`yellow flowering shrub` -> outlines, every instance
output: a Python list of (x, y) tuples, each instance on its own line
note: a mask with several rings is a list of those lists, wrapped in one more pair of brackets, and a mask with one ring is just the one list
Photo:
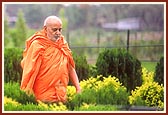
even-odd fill
[(109, 104), (118, 105), (116, 104), (123, 105), (127, 105), (128, 103), (128, 95), (129, 95), (127, 91), (126, 87), (122, 86), (118, 78), (109, 76), (110, 77), (104, 77), (100, 75), (95, 78), (94, 77), (90, 77), (89, 79), (81, 81), (80, 83), (81, 89), (82, 87), (82, 91), (80, 94), (76, 94), (75, 96), (74, 90), (75, 92), (75, 88), (71, 86), (71, 87), (68, 88), (73, 88), (73, 90), (68, 89), (68, 92), (67, 90), (69, 100), (68, 104), (73, 108), (70, 109), (74, 109), (74, 107), (78, 106), (78, 107), (82, 106), (82, 103), (95, 104)]
[(4, 97), (4, 105), (11, 104), (15, 106), (17, 106), (21, 105), (21, 104), (11, 98), (9, 98), (5, 96)]
[(38, 106), (42, 108), (45, 108), (45, 110), (56, 111), (67, 111), (68, 110), (66, 106), (67, 105), (65, 105), (62, 103), (61, 102), (57, 103), (47, 104), (40, 101), (38, 101)]
[(150, 73), (146, 68), (142, 68), (142, 84), (152, 82), (154, 81), (154, 72), (151, 71)]
[(154, 73), (152, 72), (148, 72), (144, 67), (142, 71), (143, 73), (143, 82), (142, 86), (138, 87), (136, 87), (136, 89), (131, 91), (131, 95), (129, 97), (129, 103), (132, 105), (142, 105), (151, 107), (155, 107), (155, 106), (160, 108), (164, 108), (164, 88), (162, 84), (160, 85), (156, 82), (153, 81), (153, 79)]

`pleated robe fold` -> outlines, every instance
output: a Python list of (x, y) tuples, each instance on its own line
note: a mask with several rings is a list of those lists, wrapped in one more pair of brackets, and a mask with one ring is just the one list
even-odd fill
[(45, 102), (60, 102), (58, 101), (65, 102), (66, 100), (66, 88), (68, 84), (69, 80), (69, 74), (68, 72), (70, 65), (75, 69), (75, 65), (71, 52), (67, 43), (63, 36), (62, 36), (55, 42), (52, 41), (47, 38), (44, 32), (44, 30), (40, 30), (42, 31), (37, 32), (27, 40), (26, 41), (26, 46), (23, 52), (23, 58), (21, 62), (21, 65), (23, 69), (21, 84), (20, 88), (25, 91), (29, 94), (34, 94), (36, 98), (36, 100), (39, 100)]

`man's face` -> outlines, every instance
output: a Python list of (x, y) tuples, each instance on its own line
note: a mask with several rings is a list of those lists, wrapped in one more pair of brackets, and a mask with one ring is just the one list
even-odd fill
[(46, 27), (47, 35), (47, 36), (50, 40), (55, 41), (61, 36), (62, 29), (62, 25), (61, 24), (57, 22), (58, 23), (55, 23)]

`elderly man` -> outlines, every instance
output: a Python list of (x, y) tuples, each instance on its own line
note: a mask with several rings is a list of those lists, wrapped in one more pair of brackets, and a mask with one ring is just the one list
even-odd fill
[(77, 94), (81, 91), (79, 83), (78, 77), (75, 70), (75, 64), (70, 50), (66, 41), (61, 33), (62, 31), (62, 21), (56, 16), (50, 16), (45, 19), (43, 28), (41, 31), (37, 32), (27, 40), (26, 41), (26, 47), (23, 53), (23, 58), (21, 62), (21, 65), (23, 69), (22, 79), (20, 88), (25, 91), (29, 94), (32, 93), (35, 95), (36, 99), (45, 102), (66, 102), (66, 89), (70, 78), (76, 89)]

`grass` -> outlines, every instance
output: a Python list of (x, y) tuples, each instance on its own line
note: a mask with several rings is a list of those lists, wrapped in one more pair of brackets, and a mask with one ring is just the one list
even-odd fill
[(157, 62), (141, 62), (142, 67), (145, 67), (148, 71), (152, 71), (155, 72), (155, 68), (157, 64)]

